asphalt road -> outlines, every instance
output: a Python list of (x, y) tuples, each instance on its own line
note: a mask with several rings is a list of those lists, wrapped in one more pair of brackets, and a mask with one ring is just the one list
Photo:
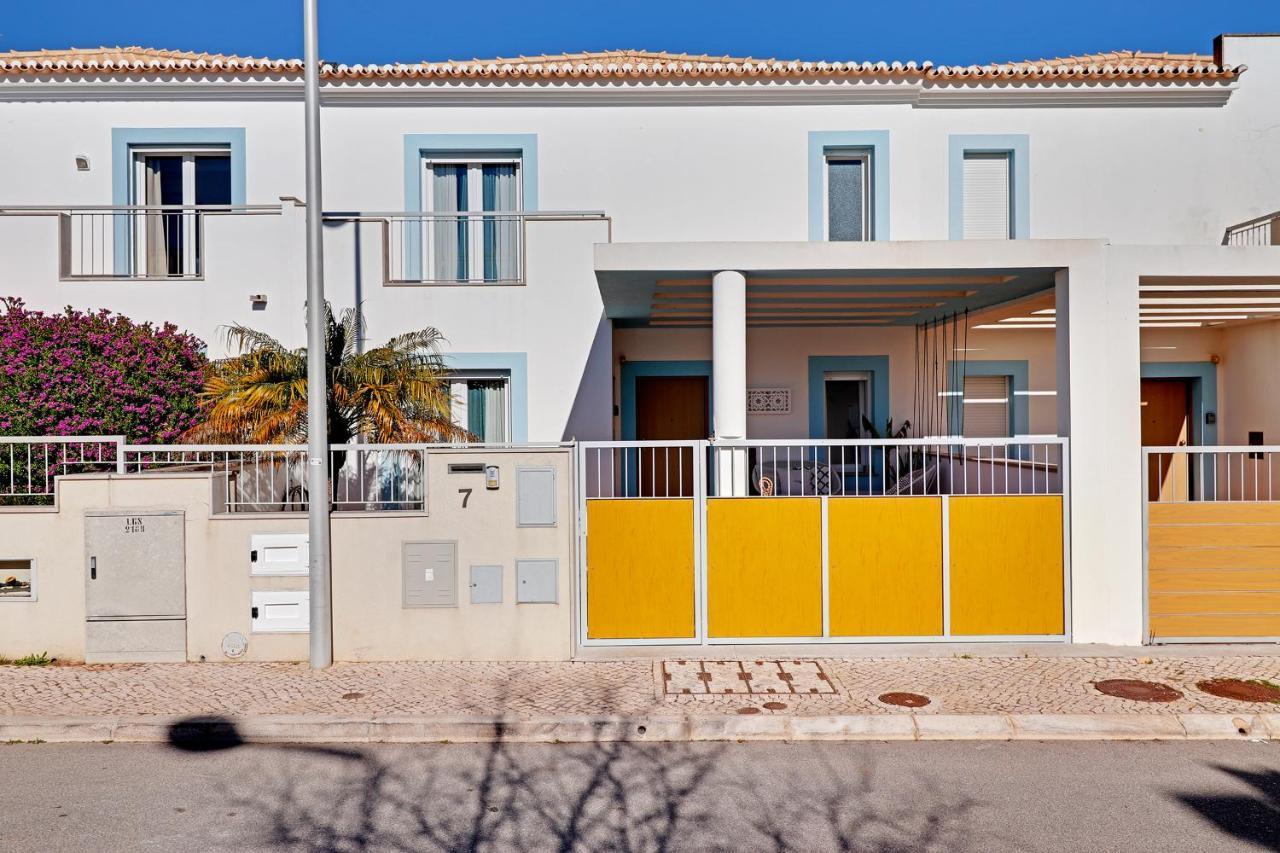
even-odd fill
[(1261, 743), (826, 743), (539, 745), (236, 746), (214, 751), (185, 751), (171, 746), (0, 744), (0, 851), (223, 850), (357, 851), (362, 850), (884, 851), (1203, 851), (1280, 850), (1280, 745)]

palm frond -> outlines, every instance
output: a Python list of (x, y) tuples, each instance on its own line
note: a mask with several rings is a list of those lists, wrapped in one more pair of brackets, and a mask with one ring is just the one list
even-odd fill
[[(324, 345), (329, 385), (327, 390), (328, 432), (330, 443), (343, 443), (358, 435), (378, 442), (451, 442), (475, 440), (475, 436), (451, 421), (452, 399), (449, 382), (450, 371), (439, 349), (446, 339), (438, 330), (429, 327), (395, 336), (384, 345), (361, 352), (358, 346), (363, 325), (358, 309), (346, 309), (337, 316), (328, 302), (324, 304)], [(226, 328), (227, 346), (238, 354), (212, 364), (200, 397), (202, 419), (183, 436), (188, 441), (274, 443), (305, 441), (307, 421), (307, 349), (290, 350), (268, 334), (238, 324)]]

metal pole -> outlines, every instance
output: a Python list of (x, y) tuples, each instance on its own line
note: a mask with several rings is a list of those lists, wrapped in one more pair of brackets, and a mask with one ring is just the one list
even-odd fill
[(313, 669), (324, 669), (332, 663), (332, 623), (327, 412), (327, 373), (325, 359), (321, 159), (317, 0), (304, 0), (304, 55), (306, 240), (307, 317), (308, 437), (308, 485), (310, 626), (310, 664)]

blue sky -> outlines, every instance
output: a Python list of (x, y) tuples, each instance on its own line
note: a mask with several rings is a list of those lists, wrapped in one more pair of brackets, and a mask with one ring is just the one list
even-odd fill
[[(1210, 52), (1212, 37), (1221, 32), (1280, 32), (1280, 0), (1233, 0), (1215, 3), (1194, 0), (902, 0), (892, 3), (822, 0), (787, 2), (755, 0), (488, 0), (454, 3), (425, 0), (320, 0), (322, 54), (330, 61), (351, 63), (482, 57), (629, 47), (647, 49), (830, 60), (932, 60), (936, 63), (966, 64), (1116, 49)], [(272, 56), (300, 56), (301, 0), (7, 0), (0, 14), (0, 50), (126, 44)]]

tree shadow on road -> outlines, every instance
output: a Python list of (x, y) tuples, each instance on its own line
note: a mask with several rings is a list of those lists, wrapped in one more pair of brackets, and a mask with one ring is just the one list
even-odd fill
[(1216, 827), (1240, 840), (1267, 850), (1280, 851), (1280, 771), (1270, 769), (1255, 771), (1215, 764), (1215, 769), (1244, 783), (1252, 789), (1251, 793), (1234, 794), (1180, 793), (1174, 795), (1177, 800)]
[[(258, 835), (243, 841), (254, 846), (296, 851), (431, 850), (458, 851), (643, 851), (856, 850), (874, 853), (964, 849), (971, 802), (946, 796), (926, 785), (910, 801), (888, 807), (875, 794), (874, 773), (867, 767), (851, 782), (849, 769), (830, 765), (812, 772), (804, 793), (767, 794), (723, 771), (728, 744), (648, 743), (614, 740), (542, 746), (509, 742), (501, 725), (493, 742), (473, 745), (379, 745), (371, 747), (249, 744), (255, 773), (225, 788), (229, 800), (252, 815)], [(219, 742), (234, 747), (224, 727), (204, 720), (198, 728), (217, 733)], [(188, 742), (187, 751), (206, 751)]]

